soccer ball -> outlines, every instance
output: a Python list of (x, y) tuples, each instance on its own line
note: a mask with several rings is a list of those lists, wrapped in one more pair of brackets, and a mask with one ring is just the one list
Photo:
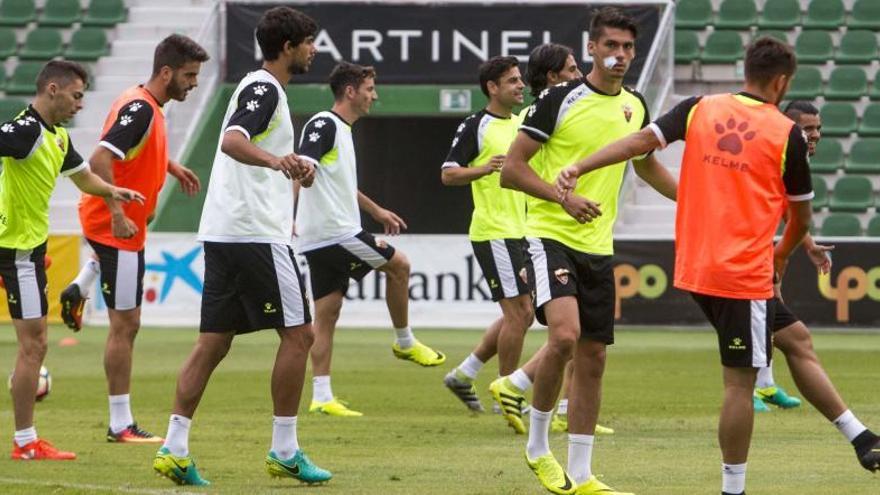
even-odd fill
[[(52, 378), (48, 370), (45, 366), (41, 366), (40, 370), (37, 390), (35, 398), (37, 401), (41, 401), (50, 393), (52, 385)], [(12, 384), (12, 380), (14, 373), (14, 371), (9, 374), (7, 382), (8, 387), (11, 393)]]

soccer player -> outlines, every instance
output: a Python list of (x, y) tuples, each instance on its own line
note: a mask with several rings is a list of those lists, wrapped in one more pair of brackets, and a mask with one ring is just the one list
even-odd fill
[(16, 460), (71, 460), (77, 458), (74, 453), (57, 450), (47, 441), (38, 437), (33, 421), (34, 406), (40, 370), (47, 351), (47, 314), (45, 258), (48, 234), (49, 201), (59, 175), (69, 177), (80, 190), (86, 193), (123, 202), (145, 200), (140, 193), (109, 184), (93, 173), (74, 148), (66, 129), (59, 125), (74, 116), (81, 108), (88, 77), (84, 69), (76, 63), (61, 60), (48, 62), (39, 73), (36, 83), (37, 93), (32, 103), (15, 118), (0, 125), (0, 156), (2, 163), (0, 178), (0, 273), (5, 283), (8, 305), (18, 341), (18, 351), (11, 386), (15, 425), (14, 441), (11, 457)]
[(178, 484), (209, 485), (200, 475), (189, 452), (188, 440), (192, 418), (214, 369), (227, 354), (235, 335), (273, 327), (281, 338), (270, 382), (274, 413), (271, 449), (265, 460), (268, 473), (276, 477), (291, 477), (310, 484), (330, 480), (331, 473), (314, 465), (299, 447), (296, 432), (297, 414), (308, 355), (313, 338), (305, 292), (292, 249), (293, 215), (293, 184), (290, 179), (308, 179), (315, 169), (293, 153), (294, 132), (285, 88), (293, 75), (306, 72), (315, 54), (314, 39), (318, 27), (310, 17), (284, 5), (267, 10), (256, 26), (256, 38), (264, 58), (262, 68), (245, 76), (232, 95), (225, 114), (199, 228), (199, 239), (205, 243), (205, 275), (199, 338), (179, 374), (175, 401), (165, 441), (153, 460), (153, 469)]
[[(518, 366), (525, 335), (534, 318), (532, 306), (530, 281), (532, 277), (525, 238), (526, 199), (524, 193), (500, 188), (499, 173), (506, 153), (520, 126), (521, 118), (512, 111), (523, 102), (524, 83), (520, 73), (518, 58), (509, 56), (495, 56), (479, 66), (479, 80), (481, 89), (488, 99), (487, 107), (467, 117), (459, 126), (453, 139), (451, 148), (442, 166), (441, 182), (449, 186), (471, 186), (474, 206), (469, 232), (474, 253), (489, 287), (492, 300), (499, 303), (503, 315), (489, 326), (479, 346), (458, 366), (445, 376), (444, 384), (472, 410), (483, 412), (473, 384), (476, 374), (486, 360), (497, 352), (500, 377), (510, 376)], [(506, 415), (513, 415), (515, 420), (509, 423), (517, 433), (525, 433), (525, 428), (520, 418), (522, 390), (531, 385), (527, 376), (514, 395), (507, 397), (501, 381), (493, 382), (489, 389), (501, 404)], [(520, 380), (521, 371), (514, 378)]]
[(378, 98), (375, 88), (376, 74), (374, 68), (341, 62), (331, 72), (329, 82), (335, 101), (331, 110), (317, 113), (305, 125), (300, 141), (299, 157), (318, 169), (311, 188), (300, 189), (297, 212), (297, 248), (305, 256), (309, 266), (312, 295), (315, 300), (315, 341), (311, 351), (313, 378), (313, 398), (308, 411), (343, 417), (362, 416), (360, 412), (350, 409), (333, 395), (330, 378), (333, 337), (349, 279), (360, 280), (374, 269), (386, 274), (386, 303), (397, 337), (391, 348), (395, 357), (426, 366), (437, 366), (445, 361), (445, 355), (419, 342), (414, 336), (408, 322), (409, 283), (410, 265), (405, 255), (361, 228), (360, 209), (384, 226), (385, 234), (397, 235), (408, 226), (397, 214), (379, 206), (357, 188), (357, 167), (351, 126), (368, 114), (372, 105)]
[[(686, 143), (680, 178), (676, 219), (676, 255), (675, 286), (690, 292), (717, 331), (724, 376), (724, 397), (718, 433), (722, 452), (722, 494), (744, 495), (746, 466), (754, 418), (752, 398), (757, 369), (768, 365), (773, 344), (784, 353), (798, 390), (853, 444), (860, 464), (871, 472), (880, 469), (880, 438), (864, 426), (845, 405), (817, 359), (807, 327), (782, 303), (774, 289), (774, 278), (782, 278), (790, 255), (808, 231), (813, 194), (808, 163), (808, 146), (799, 127), (776, 108), (788, 89), (797, 64), (791, 47), (770, 37), (761, 37), (748, 47), (745, 62), (745, 85), (743, 93), (688, 98), (644, 130), (620, 140), (565, 169), (556, 180), (560, 195), (572, 189), (578, 176), (683, 139)], [(773, 247), (773, 235), (787, 205), (789, 219), (781, 241)]]
[[(753, 401), (753, 405), (756, 412), (770, 412), (769, 403), (784, 409), (795, 408), (801, 406), (801, 399), (789, 396), (784, 389), (776, 384), (773, 376), (772, 363), (772, 358), (769, 365), (758, 370)], [(821, 137), (821, 121), (818, 108), (806, 101), (792, 101), (784, 108), (784, 113), (800, 127), (807, 139), (808, 155), (813, 156), (818, 142)], [(828, 252), (834, 247), (816, 244), (808, 231), (804, 238), (804, 249), (810, 259), (822, 273), (829, 273), (831, 266), (831, 262)]]
[(191, 170), (169, 159), (163, 106), (170, 100), (184, 101), (189, 91), (196, 87), (200, 65), (209, 59), (204, 49), (188, 37), (174, 34), (161, 41), (155, 49), (151, 79), (147, 83), (128, 88), (115, 100), (105, 121), (103, 135), (89, 161), (94, 171), (109, 182), (137, 189), (147, 197), (145, 204), (131, 203), (124, 206), (113, 200), (84, 194), (79, 206), (80, 219), (85, 237), (97, 256), (85, 265), (75, 279), (61, 294), (61, 317), (74, 332), (81, 328), (83, 304), (100, 272), (101, 290), (108, 309), (109, 329), (104, 356), (104, 367), (108, 385), (110, 421), (106, 437), (108, 442), (127, 443), (161, 443), (164, 439), (140, 428), (133, 418), (130, 403), (130, 390), (134, 342), (140, 326), (144, 268), (144, 252), (148, 219), (152, 217), (167, 173), (177, 178), (183, 190), (191, 196), (200, 191), (199, 179)]
[[(501, 174), (502, 186), (519, 189), (534, 197), (527, 214), (527, 234), (535, 273), (537, 317), (549, 327), (547, 347), (536, 372), (526, 456), (527, 461), (545, 488), (555, 493), (618, 493), (592, 475), (590, 462), (599, 407), (607, 346), (614, 342), (614, 290), (612, 229), (617, 213), (617, 200), (625, 169), (625, 161), (579, 182), (577, 192), (558, 201), (552, 182), (562, 168), (602, 147), (647, 125), (650, 121), (647, 107), (641, 95), (623, 85), (623, 79), (635, 55), (636, 23), (616, 8), (605, 8), (596, 12), (591, 23), (588, 47), (595, 61), (591, 72), (582, 79), (545, 89), (534, 103), (508, 153)], [(553, 409), (566, 363), (573, 356), (574, 369), (568, 408), (569, 446), (568, 475), (550, 451), (548, 437)], [(635, 161), (636, 173), (669, 198), (675, 196), (675, 181), (661, 165), (647, 154)], [(530, 159), (540, 151), (540, 159), (530, 167)]]

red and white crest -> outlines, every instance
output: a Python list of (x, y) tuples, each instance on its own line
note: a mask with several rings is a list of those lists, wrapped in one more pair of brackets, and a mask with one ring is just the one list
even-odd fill
[(623, 104), (621, 108), (624, 114), (625, 118), (628, 123), (630, 122), (632, 117), (633, 111), (632, 107), (628, 104)]
[(569, 277), (570, 271), (564, 268), (561, 268), (554, 271), (555, 278), (563, 285), (567, 285), (569, 281)]

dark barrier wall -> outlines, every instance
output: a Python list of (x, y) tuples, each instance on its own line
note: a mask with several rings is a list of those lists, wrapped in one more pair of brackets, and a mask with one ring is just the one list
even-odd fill
[[(476, 66), (490, 57), (501, 54), (514, 55), (525, 61), (532, 48), (549, 40), (570, 46), (575, 50), (577, 59), (586, 64), (592, 62), (586, 51), (587, 31), (592, 14), (601, 4), (496, 4), (395, 5), (368, 3), (314, 3), (289, 4), (313, 17), (321, 28), (316, 40), (319, 52), (308, 74), (297, 78), (301, 82), (324, 82), (335, 62), (341, 59), (376, 67), (382, 82), (407, 83), (473, 83)], [(227, 3), (227, 81), (236, 82), (246, 73), (259, 67), (261, 62), (253, 33), (258, 20), (264, 11), (282, 3)], [(625, 8), (639, 23), (640, 35), (637, 44), (637, 56), (627, 77), (628, 84), (635, 84), (648, 54), (659, 24), (661, 6), (640, 6)]]
[[(833, 260), (834, 265), (830, 276), (820, 276), (800, 248), (793, 258), (783, 282), (783, 295), (786, 305), (808, 325), (847, 325), (861, 327), (878, 327), (880, 321), (880, 243), (859, 239), (834, 243)], [(696, 305), (688, 294), (673, 287), (674, 250), (672, 241), (619, 241), (615, 243), (616, 252), (617, 312), (619, 322), (637, 324), (708, 324)]]

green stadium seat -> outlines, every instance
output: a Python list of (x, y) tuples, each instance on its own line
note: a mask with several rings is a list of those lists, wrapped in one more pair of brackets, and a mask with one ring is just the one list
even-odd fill
[(831, 214), (823, 220), (820, 232), (821, 236), (838, 237), (856, 237), (861, 236), (861, 224), (856, 216), (848, 214)]
[(866, 235), (872, 237), (880, 237), (880, 215), (877, 215), (870, 219), (866, 232)]
[(809, 5), (806, 16), (803, 23), (804, 28), (809, 29), (817, 29), (836, 30), (845, 24), (845, 8), (842, 0), (812, 0)]
[(880, 30), (880, 3), (876, 0), (857, 0), (853, 6), (851, 16), (847, 24), (850, 28), (859, 29)]
[(835, 174), (844, 164), (844, 153), (841, 143), (836, 139), (824, 137), (816, 144), (816, 152), (810, 159), (810, 168), (811, 172), (823, 174)]
[(876, 36), (873, 32), (865, 30), (849, 30), (842, 38), (839, 48), (835, 57), (835, 62), (843, 64), (868, 64), (873, 60), (878, 58), (878, 45)]
[(812, 100), (823, 94), (822, 81), (822, 75), (820, 69), (813, 67), (800, 67), (797, 71), (787, 94), (787, 97), (791, 99), (797, 99)]
[(827, 103), (820, 108), (820, 113), (822, 124), (822, 133), (826, 136), (840, 136), (845, 137), (857, 130), (857, 114), (855, 109), (850, 103)]
[(872, 87), (868, 94), (869, 98), (873, 101), (880, 101), (880, 84), (876, 80), (872, 83)]
[(24, 60), (48, 60), (62, 54), (63, 42), (60, 31), (54, 28), (38, 28), (29, 32), (19, 53), (19, 57)]
[(65, 27), (69, 27), (74, 23), (79, 21), (81, 17), (81, 8), (79, 0), (47, 0), (42, 13), (38, 19), (38, 24), (42, 26)]
[(25, 61), (19, 62), (6, 85), (6, 93), (12, 95), (33, 95), (36, 91), (36, 79), (39, 73), (45, 64), (42, 62)]
[(880, 139), (876, 138), (866, 138), (856, 141), (851, 150), (845, 166), (845, 172), (851, 173), (880, 174)]
[(105, 55), (109, 54), (108, 40), (105, 32), (103, 28), (96, 28), (84, 27), (73, 33), (70, 43), (64, 54), (67, 59), (82, 61), (94, 61)]
[(695, 31), (686, 31), (676, 30), (675, 35), (675, 63), (680, 64), (687, 64), (699, 59), (699, 40)]
[(0, 26), (10, 26), (21, 27), (25, 26), (30, 22), (34, 20), (36, 16), (36, 9), (34, 0), (0, 0)]
[(18, 45), (14, 29), (7, 27), (0, 27), (0, 60), (4, 60), (14, 55), (17, 51), (17, 45)]
[(815, 196), (812, 201), (812, 208), (817, 211), (828, 205), (828, 188), (825, 179), (821, 177), (813, 176), (812, 179), (812, 185)]
[(27, 105), (26, 101), (16, 98), (0, 98), (0, 122), (5, 122), (12, 119), (20, 113)]
[(5, 89), (7, 82), (7, 77), (5, 69), (3, 65), (4, 64), (0, 64), (0, 91), (6, 90)]
[[(860, 124), (858, 128), (858, 134), (861, 136), (880, 137), (880, 103), (872, 103), (866, 107)], [(878, 159), (880, 159), (880, 155), (878, 155)]]
[(675, 27), (681, 29), (691, 29), (702, 30), (707, 26), (712, 25), (712, 7), (711, 0), (680, 0), (676, 8), (676, 16)]
[(823, 64), (827, 61), (833, 59), (833, 43), (830, 33), (823, 31), (803, 31), (796, 40), (795, 46), (795, 50), (797, 57), (799, 63), (810, 63)]
[(866, 73), (859, 67), (837, 67), (832, 72), (824, 95), (827, 100), (857, 100), (868, 93)]
[(784, 42), (784, 43), (788, 44), (789, 42), (786, 32), (781, 30), (771, 29), (759, 29), (755, 34), (753, 39), (757, 39), (764, 36), (768, 36)]
[(701, 58), (702, 62), (711, 64), (713, 63), (724, 64), (733, 63), (743, 58), (744, 52), (743, 43), (738, 32), (732, 31), (715, 31), (707, 38)]
[(801, 17), (800, 6), (798, 0), (772, 0), (765, 3), (763, 10), (758, 20), (758, 26), (761, 28), (784, 29), (788, 30), (793, 28), (800, 23)]
[(724, 0), (719, 9), (717, 18), (714, 25), (716, 29), (734, 29), (741, 30), (757, 24), (757, 11), (754, 0)]
[(89, 26), (112, 27), (119, 23), (124, 22), (127, 17), (126, 10), (122, 0), (91, 0), (88, 8), (82, 22), (83, 26)]
[(874, 205), (872, 185), (869, 179), (859, 176), (851, 176), (847, 175), (839, 179), (835, 184), (829, 204), (830, 210), (834, 212), (850, 212), (859, 213), (864, 212), (870, 207)]
[(844, 165), (844, 155), (841, 143), (837, 139), (823, 138), (817, 143), (815, 155), (810, 158), (810, 171), (822, 174), (833, 174)]

